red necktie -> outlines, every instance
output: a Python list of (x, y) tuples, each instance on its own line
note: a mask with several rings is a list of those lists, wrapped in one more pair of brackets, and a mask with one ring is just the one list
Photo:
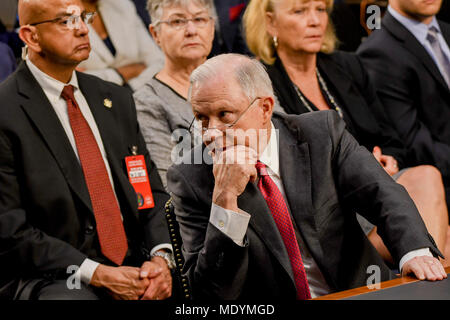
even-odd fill
[(293, 226), (287, 206), (281, 193), (277, 186), (269, 176), (266, 167), (262, 162), (258, 161), (256, 165), (257, 172), (260, 177), (258, 184), (258, 186), (271, 212), (278, 229), (281, 235), (289, 257), (294, 276), (295, 283), (297, 290), (297, 299), (302, 300), (310, 299), (311, 296), (304, 266), (302, 260), (299, 247)]
[(102, 253), (110, 260), (118, 265), (122, 264), (125, 256), (128, 249), (128, 245), (119, 207), (111, 185), (104, 161), (97, 143), (91, 129), (83, 116), (75, 99), (73, 86), (69, 85), (64, 87), (61, 96), (67, 101), (69, 120), (75, 140), (77, 149), (91, 201), (95, 217), (97, 230)]

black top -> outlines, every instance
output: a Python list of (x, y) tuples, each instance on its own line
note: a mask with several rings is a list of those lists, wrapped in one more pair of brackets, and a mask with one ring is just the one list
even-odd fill
[[(348, 130), (358, 141), (358, 142), (372, 152), (374, 146), (379, 146), (384, 154), (393, 156), (398, 162), (400, 169), (408, 166), (405, 148), (389, 119), (385, 115), (382, 106), (377, 97), (367, 74), (358, 58), (353, 54), (338, 51), (332, 54), (319, 53), (317, 57), (317, 66), (330, 92), (343, 112), (345, 122)], [(310, 112), (302, 103), (280, 59), (277, 59), (273, 65), (266, 67), (272, 81), (275, 93), (283, 109), (289, 114), (299, 114)], [(335, 107), (328, 101), (331, 109)], [(324, 98), (328, 98), (324, 92)]]

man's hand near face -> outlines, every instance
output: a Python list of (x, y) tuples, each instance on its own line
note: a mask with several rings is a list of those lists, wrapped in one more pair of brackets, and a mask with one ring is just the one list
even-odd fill
[(251, 148), (241, 145), (227, 147), (224, 151), (213, 151), (213, 172), (215, 179), (215, 185), (213, 195), (213, 203), (225, 209), (232, 210), (236, 212), (239, 211), (237, 205), (237, 197), (243, 193), (248, 183), (256, 181), (257, 177), (257, 172), (255, 166), (258, 158), (256, 152)]

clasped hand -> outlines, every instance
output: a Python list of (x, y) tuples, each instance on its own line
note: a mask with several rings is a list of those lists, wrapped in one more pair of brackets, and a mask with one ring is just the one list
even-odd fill
[(160, 257), (153, 257), (151, 261), (145, 262), (140, 268), (123, 266), (117, 267), (112, 267), (104, 265), (99, 265), (96, 270), (93, 276), (90, 284), (99, 288), (105, 288), (112, 297), (117, 300), (162, 300), (170, 297), (172, 290), (172, 279), (170, 271), (165, 260)]

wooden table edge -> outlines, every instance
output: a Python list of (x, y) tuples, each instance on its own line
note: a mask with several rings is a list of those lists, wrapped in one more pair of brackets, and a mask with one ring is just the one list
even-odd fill
[[(338, 300), (350, 297), (356, 296), (367, 293), (374, 292), (406, 284), (421, 281), (414, 277), (406, 276), (407, 277), (402, 277), (395, 279), (383, 282), (380, 283), (380, 289), (370, 289), (366, 286), (361, 287), (344, 291), (338, 292), (331, 294), (318, 297), (311, 300)], [(450, 274), (450, 267), (446, 267), (445, 270), (447, 274)]]

